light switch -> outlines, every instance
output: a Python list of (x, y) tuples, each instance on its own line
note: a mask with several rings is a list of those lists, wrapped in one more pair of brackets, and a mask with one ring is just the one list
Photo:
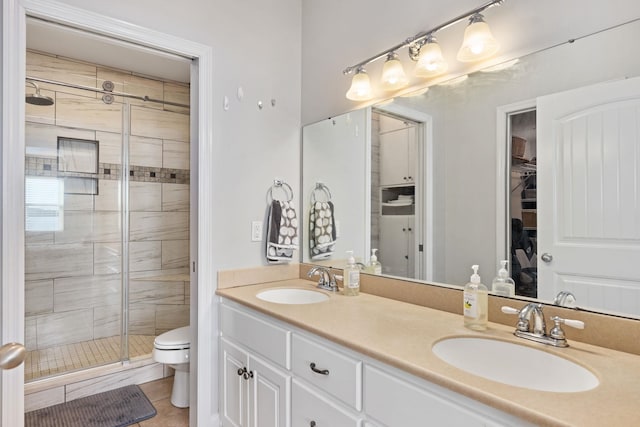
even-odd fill
[(252, 221), (251, 226), (251, 241), (256, 242), (258, 242), (262, 240), (263, 229), (263, 225), (261, 221)]

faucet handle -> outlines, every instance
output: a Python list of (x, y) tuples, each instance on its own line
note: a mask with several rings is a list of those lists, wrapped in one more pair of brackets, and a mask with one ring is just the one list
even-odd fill
[(517, 315), (520, 313), (520, 310), (514, 308), (509, 306), (502, 306), (501, 309), (502, 312), (506, 314), (510, 314)]
[(554, 327), (550, 330), (549, 334), (552, 338), (560, 340), (565, 340), (565, 333), (561, 327), (561, 323), (571, 327), (578, 329), (584, 329), (585, 325), (583, 321), (576, 320), (570, 319), (565, 319), (558, 316), (554, 316), (550, 318), (554, 323)]

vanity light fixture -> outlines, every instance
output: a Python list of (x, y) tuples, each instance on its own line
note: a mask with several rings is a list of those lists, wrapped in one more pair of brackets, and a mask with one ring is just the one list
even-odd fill
[(356, 64), (348, 67), (342, 73), (346, 75), (354, 74), (351, 87), (348, 91), (346, 97), (351, 100), (358, 101), (365, 101), (373, 98), (370, 80), (364, 71), (364, 67), (373, 62), (386, 58), (383, 68), (381, 85), (383, 89), (390, 91), (402, 89), (410, 83), (404, 71), (402, 64), (398, 58), (397, 51), (404, 48), (408, 48), (409, 59), (417, 62), (415, 69), (415, 75), (424, 78), (431, 78), (445, 73), (448, 67), (434, 34), (468, 18), (469, 24), (465, 30), (465, 35), (463, 45), (458, 54), (458, 60), (466, 62), (484, 59), (496, 53), (500, 46), (493, 36), (481, 13), (492, 7), (501, 5), (505, 0), (491, 0), (486, 3), (427, 31), (423, 31), (380, 53)]
[(387, 58), (383, 66), (381, 84), (382, 88), (387, 91), (400, 89), (408, 85), (409, 82), (404, 71), (402, 64), (398, 59), (398, 55), (394, 52), (387, 54)]
[(425, 39), (425, 43), (419, 48), (419, 52), (417, 58), (417, 62), (414, 73), (419, 77), (433, 77), (445, 73), (448, 68), (448, 63), (444, 60), (441, 49), (434, 36), (431, 34)]
[(463, 43), (457, 55), (457, 59), (462, 62), (473, 62), (488, 58), (497, 52), (499, 48), (499, 44), (493, 36), (489, 27), (481, 13), (474, 13), (469, 19), (469, 24), (465, 30)]
[(350, 89), (346, 93), (346, 98), (354, 101), (365, 101), (369, 100), (373, 98), (373, 94), (371, 86), (369, 77), (364, 68), (359, 66), (356, 73), (353, 77), (352, 82)]

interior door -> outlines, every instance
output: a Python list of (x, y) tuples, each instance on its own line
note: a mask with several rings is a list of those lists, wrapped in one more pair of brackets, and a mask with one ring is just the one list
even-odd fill
[(537, 103), (538, 155), (538, 251), (539, 297), (550, 300), (561, 290), (573, 291), (579, 305), (627, 313), (640, 314), (640, 199), (640, 77), (595, 85), (539, 98)]

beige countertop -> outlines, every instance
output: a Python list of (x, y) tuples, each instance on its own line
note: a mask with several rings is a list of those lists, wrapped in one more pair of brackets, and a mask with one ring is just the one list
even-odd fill
[[(490, 322), (487, 332), (476, 332), (463, 328), (463, 316), (363, 293), (354, 298), (332, 293), (326, 302), (304, 305), (288, 305), (265, 302), (256, 297), (258, 291), (269, 288), (288, 287), (314, 289), (314, 283), (302, 278), (219, 290), (217, 294), (263, 313), (269, 315), (429, 381), (536, 424), (554, 426), (640, 426), (640, 356), (612, 350), (570, 340), (572, 334), (567, 330), (570, 347), (558, 349), (512, 336), (514, 328)], [(589, 391), (570, 393), (543, 392), (502, 384), (467, 373), (446, 363), (433, 354), (430, 349), (437, 341), (450, 336), (490, 337), (511, 341), (562, 356), (587, 368), (597, 376), (600, 382), (599, 386)]]

